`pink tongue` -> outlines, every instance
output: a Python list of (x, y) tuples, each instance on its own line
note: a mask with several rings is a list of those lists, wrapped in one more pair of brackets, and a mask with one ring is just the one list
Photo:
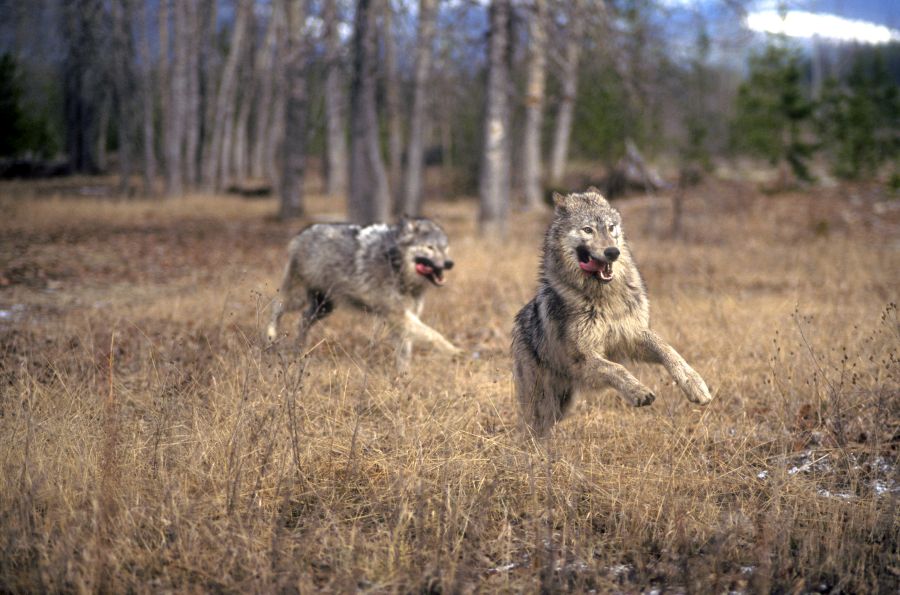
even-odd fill
[(415, 267), (417, 272), (422, 275), (428, 275), (433, 272), (433, 268), (421, 263), (416, 263)]
[(589, 273), (595, 273), (601, 269), (602, 264), (592, 259), (587, 263), (579, 261), (579, 265), (582, 270)]

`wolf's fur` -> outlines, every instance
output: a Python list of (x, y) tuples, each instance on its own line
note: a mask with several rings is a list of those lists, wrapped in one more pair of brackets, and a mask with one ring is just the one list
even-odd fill
[(315, 224), (303, 230), (289, 242), (289, 255), (279, 296), (275, 301), (266, 334), (270, 342), (278, 339), (278, 324), (284, 312), (306, 308), (299, 322), (298, 345), (304, 345), (310, 327), (331, 313), (336, 306), (344, 304), (381, 316), (390, 323), (397, 337), (397, 365), (402, 371), (409, 366), (412, 340), (426, 342), (448, 353), (457, 353), (458, 349), (440, 334), (420, 320), (425, 289), (432, 284), (443, 285), (443, 272), (454, 265), (449, 256), (448, 238), (440, 226), (427, 218), (404, 218), (400, 223), (393, 225), (378, 223), (363, 227), (350, 224)]
[(611, 386), (635, 406), (649, 405), (655, 398), (654, 394), (618, 362), (628, 359), (662, 364), (691, 401), (704, 404), (712, 399), (705, 382), (676, 351), (649, 328), (649, 304), (644, 284), (633, 260), (621, 226), (621, 216), (593, 187), (583, 194), (555, 195), (556, 210), (554, 219), (546, 233), (537, 295), (519, 311), (515, 319), (512, 347), (517, 395), (524, 418), (536, 433), (541, 434), (562, 418), (573, 401), (576, 389), (583, 386), (594, 388)]

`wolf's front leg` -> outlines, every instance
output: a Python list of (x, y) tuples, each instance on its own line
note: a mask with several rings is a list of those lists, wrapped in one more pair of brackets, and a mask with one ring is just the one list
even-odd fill
[(634, 406), (643, 406), (650, 405), (655, 399), (654, 393), (642, 383), (622, 365), (608, 360), (600, 355), (596, 355), (583, 363), (582, 380), (589, 385), (595, 388), (604, 388), (610, 386), (616, 390)]
[(406, 333), (401, 331), (397, 336), (396, 357), (396, 366), (398, 373), (405, 374), (409, 371), (412, 351), (412, 342)]
[(451, 343), (437, 331), (433, 329), (420, 320), (416, 314), (407, 309), (404, 313), (403, 326), (406, 336), (414, 340), (431, 344), (446, 353), (453, 355), (461, 353), (461, 350)]
[(642, 359), (649, 362), (662, 364), (673, 378), (690, 401), (700, 404), (708, 404), (712, 398), (704, 380), (675, 350), (658, 335), (650, 330), (646, 330), (641, 336), (640, 344), (643, 348), (640, 354)]

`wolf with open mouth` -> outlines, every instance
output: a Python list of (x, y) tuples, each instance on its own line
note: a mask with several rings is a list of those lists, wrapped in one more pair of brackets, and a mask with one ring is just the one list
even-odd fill
[(445, 272), (453, 268), (447, 235), (439, 225), (428, 218), (403, 218), (395, 225), (380, 223), (365, 226), (343, 223), (311, 225), (294, 237), (289, 246), (289, 257), (279, 295), (273, 304), (271, 319), (266, 331), (267, 340), (274, 342), (279, 338), (278, 324), (284, 312), (304, 309), (299, 325), (297, 344), (303, 346), (311, 326), (331, 313), (337, 305), (344, 304), (388, 319), (397, 338), (397, 365), (400, 370), (408, 369), (413, 340), (428, 343), (447, 353), (455, 354), (460, 351), (438, 332), (421, 321), (425, 290), (430, 286), (444, 286)]
[(523, 417), (533, 431), (541, 435), (562, 418), (571, 405), (578, 388), (613, 387), (634, 406), (650, 405), (656, 397), (653, 393), (618, 362), (629, 359), (663, 364), (690, 401), (706, 404), (712, 399), (705, 382), (672, 347), (649, 328), (649, 302), (643, 281), (633, 260), (622, 229), (621, 216), (594, 187), (585, 192), (563, 196), (555, 194), (555, 216), (545, 236), (538, 294), (518, 312), (514, 323), (512, 349), (516, 390)]

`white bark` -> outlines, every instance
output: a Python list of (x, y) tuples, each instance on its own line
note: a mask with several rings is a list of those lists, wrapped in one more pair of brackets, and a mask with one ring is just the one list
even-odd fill
[(547, 41), (546, 28), (546, 0), (534, 0), (529, 20), (529, 51), (525, 100), (525, 120), (522, 159), (522, 177), (526, 208), (531, 209), (540, 208), (543, 204), (543, 196), (541, 182), (541, 132), (543, 124)]
[(204, 163), (203, 182), (208, 191), (215, 191), (221, 189), (223, 176), (228, 172), (221, 167), (230, 148), (231, 134), (234, 125), (238, 69), (247, 31), (247, 24), (253, 4), (252, 0), (240, 0), (231, 36), (229, 51), (224, 64), (216, 96), (214, 111), (214, 123), (211, 138), (210, 150)]
[(346, 129), (346, 99), (344, 91), (344, 71), (341, 58), (341, 44), (338, 34), (337, 0), (324, 0), (323, 9), (323, 18), (325, 30), (325, 58), (327, 71), (325, 85), (326, 149), (326, 192), (332, 196), (341, 196), (347, 192), (347, 175), (348, 171)]
[(141, 75), (142, 115), (143, 141), (143, 193), (148, 196), (155, 195), (156, 166), (154, 112), (153, 79), (151, 65), (151, 55), (146, 13), (147, 9), (146, 4), (138, 12), (138, 24), (140, 31), (140, 55), (143, 71)]
[(402, 129), (400, 118), (400, 85), (397, 62), (396, 36), (393, 29), (394, 11), (391, 0), (380, 0), (383, 4), (382, 38), (384, 47), (385, 89), (385, 104), (388, 127), (388, 137), (389, 187), (396, 191), (400, 186), (402, 171), (403, 148)]
[(508, 46), (508, 25), (510, 13), (510, 0), (493, 0), (490, 9), (490, 32), (484, 129), (483, 151), (479, 187), (480, 206), (479, 223), (483, 233), (504, 232), (508, 213), (510, 186), (510, 156), (508, 90), (509, 78), (507, 58)]
[(407, 167), (403, 190), (402, 211), (408, 215), (417, 215), (421, 212), (423, 185), (424, 153), (426, 131), (428, 126), (427, 115), (427, 101), (430, 71), (431, 71), (436, 12), (436, 0), (420, 0), (413, 96), (407, 154)]
[(566, 39), (566, 44), (562, 76), (562, 95), (560, 99), (552, 152), (550, 176), (554, 184), (560, 183), (566, 169), (575, 102), (577, 92), (579, 56), (583, 33), (582, 18), (580, 9), (582, 0), (574, 0), (570, 3), (569, 22), (569, 30)]
[(386, 221), (390, 215), (390, 198), (387, 176), (380, 152), (378, 133), (378, 123), (375, 100), (376, 33), (372, 0), (357, 0), (354, 39), (354, 62), (351, 103), (350, 175), (348, 205), (348, 219), (363, 224), (379, 221)]
[(283, 219), (302, 215), (304, 210), (303, 197), (303, 187), (305, 172), (306, 142), (306, 86), (304, 62), (305, 56), (302, 29), (306, 20), (306, 0), (288, 0), (288, 38), (286, 66), (287, 90), (284, 119), (284, 141), (282, 149), (282, 166), (280, 190), (280, 217)]

